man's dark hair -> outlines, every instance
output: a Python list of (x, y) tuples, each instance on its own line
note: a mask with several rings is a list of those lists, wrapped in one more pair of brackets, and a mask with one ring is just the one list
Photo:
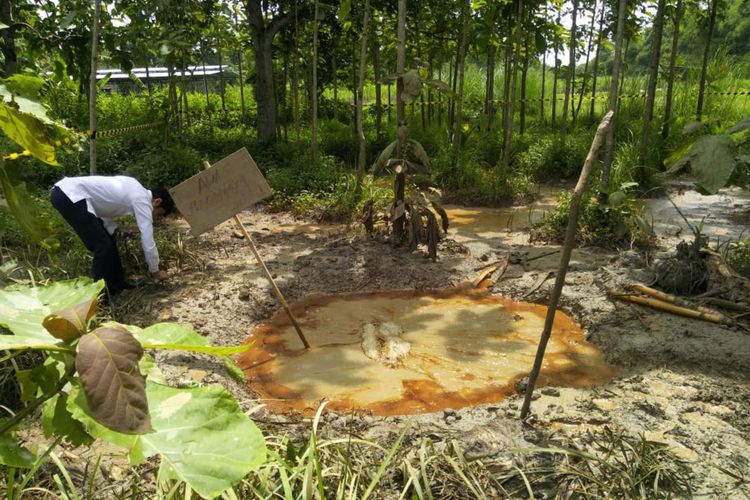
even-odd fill
[(157, 187), (150, 190), (153, 198), (159, 198), (162, 200), (159, 206), (163, 208), (165, 216), (170, 214), (174, 209), (175, 204), (173, 199), (171, 195), (167, 189), (162, 187)]

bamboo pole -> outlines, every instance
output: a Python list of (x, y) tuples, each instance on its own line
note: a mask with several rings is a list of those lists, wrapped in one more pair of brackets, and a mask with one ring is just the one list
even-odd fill
[[(254, 241), (237, 215), (236, 214), (233, 218), (246, 240), (249, 242), (251, 250), (263, 272), (265, 276), (271, 285), (275, 295), (280, 302), (303, 344), (305, 349), (309, 349), (310, 345), (306, 339), (287, 302), (275, 282), (267, 267), (259, 254)], [(210, 163), (206, 160), (203, 160), (203, 166), (205, 170), (211, 167)]]
[[(674, 296), (658, 290), (653, 289), (645, 285), (638, 283), (628, 284), (628, 288), (635, 291), (654, 298), (661, 301), (672, 304), (679, 307), (692, 310), (693, 306), (690, 302), (685, 300), (680, 297)], [(728, 319), (720, 312), (704, 306), (698, 306), (694, 309), (699, 312), (704, 313), (712, 317), (722, 317), (728, 321)]]
[(627, 293), (616, 293), (610, 293), (611, 296), (620, 300), (650, 307), (651, 308), (694, 319), (699, 319), (721, 324), (733, 324), (730, 318), (716, 312), (711, 312), (704, 310), (697, 310), (679, 306), (669, 302), (652, 297), (643, 297)]
[(581, 199), (601, 145), (608, 130), (614, 113), (610, 111), (604, 117), (597, 130), (577, 183), (572, 195), (570, 207), (570, 214), (560, 261), (553, 290), (550, 298), (543, 330), (534, 363), (531, 371), (521, 412), (521, 418), (525, 419), (528, 415), (535, 384), (542, 366), (547, 343), (550, 337), (558, 303), (562, 292), (575, 238)]

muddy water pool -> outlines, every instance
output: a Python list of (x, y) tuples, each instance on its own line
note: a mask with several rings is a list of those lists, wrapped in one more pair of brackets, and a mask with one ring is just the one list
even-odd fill
[[(458, 408), (502, 400), (514, 391), (514, 382), (527, 373), (533, 361), (546, 311), (545, 307), (457, 289), (429, 292), (395, 291), (307, 297), (293, 306), (298, 321), (312, 348), (306, 351), (283, 313), (255, 329), (248, 340), (257, 345), (238, 360), (253, 389), (270, 408), (282, 411), (314, 412), (321, 400), (327, 397), (330, 409), (340, 411), (357, 410), (379, 415), (395, 415), (434, 412), (446, 408)], [(540, 383), (562, 386), (588, 386), (608, 381), (617, 373), (593, 346), (585, 342), (582, 330), (566, 315), (558, 313), (552, 338), (548, 347)], [(365, 331), (376, 331), (376, 353), (369, 352)], [(389, 357), (387, 350), (395, 346), (384, 326), (389, 327), (402, 356)]]

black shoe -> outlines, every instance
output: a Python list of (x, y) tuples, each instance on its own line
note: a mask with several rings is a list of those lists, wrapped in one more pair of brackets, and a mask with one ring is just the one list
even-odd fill
[(137, 279), (126, 279), (123, 284), (122, 289), (132, 289), (140, 287), (144, 285), (146, 280), (143, 278), (139, 278)]

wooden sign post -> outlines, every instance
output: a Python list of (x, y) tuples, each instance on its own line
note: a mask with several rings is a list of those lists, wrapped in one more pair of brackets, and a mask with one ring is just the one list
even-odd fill
[(233, 218), (251, 247), (253, 253), (264, 274), (271, 285), (277, 298), (282, 305), (306, 349), (310, 347), (291, 311), (289, 306), (261, 258), (253, 241), (237, 214), (241, 211), (270, 196), (271, 189), (245, 147), (211, 166), (207, 160), (203, 162), (204, 170), (171, 189), (170, 192), (181, 214), (191, 226), (191, 234), (198, 235), (229, 219)]

